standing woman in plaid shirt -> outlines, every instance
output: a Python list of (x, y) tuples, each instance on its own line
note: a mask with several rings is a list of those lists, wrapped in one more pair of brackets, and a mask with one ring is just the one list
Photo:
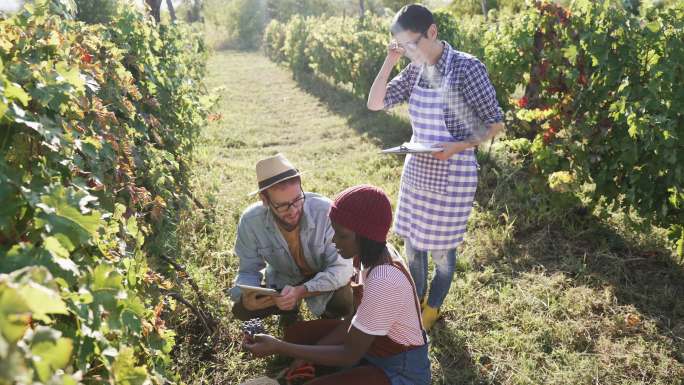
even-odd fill
[[(408, 102), (413, 134), (410, 141), (438, 146), (444, 150), (431, 154), (407, 154), (402, 175), (394, 228), (396, 233), (404, 238), (410, 271), (415, 281), (417, 292), (422, 299), (422, 319), (427, 330), (434, 325), (439, 316), (439, 309), (448, 293), (454, 273), (456, 260), (456, 248), (462, 242), (477, 186), (477, 162), (473, 148), (494, 136), (503, 129), (503, 115), (485, 66), (474, 56), (455, 50), (446, 42), (438, 39), (438, 30), (431, 12), (425, 6), (414, 4), (403, 7), (396, 15), (391, 26), (392, 40), (385, 60), (370, 90), (367, 106), (372, 110), (388, 109), (403, 102)], [(403, 54), (412, 61), (398, 75), (388, 82), (392, 70)], [(428, 253), (432, 256), (436, 271), (426, 297)]]

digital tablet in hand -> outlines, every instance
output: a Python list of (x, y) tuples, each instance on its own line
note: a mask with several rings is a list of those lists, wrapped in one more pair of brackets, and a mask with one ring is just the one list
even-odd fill
[(235, 285), (240, 288), (244, 294), (251, 292), (256, 292), (260, 295), (270, 295), (275, 296), (280, 295), (279, 291), (273, 289), (261, 287), (252, 286), (248, 285), (239, 284)]
[(390, 154), (415, 154), (434, 153), (442, 151), (443, 149), (442, 147), (438, 147), (434, 144), (429, 144), (409, 142), (402, 143), (402, 145), (382, 150), (381, 153)]

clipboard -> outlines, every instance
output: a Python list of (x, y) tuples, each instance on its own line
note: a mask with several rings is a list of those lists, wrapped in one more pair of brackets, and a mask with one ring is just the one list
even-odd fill
[(274, 289), (253, 286), (240, 284), (235, 285), (240, 288), (243, 293), (252, 292), (256, 292), (260, 295), (272, 296), (276, 296), (280, 295), (280, 292)]
[(402, 145), (381, 150), (381, 153), (388, 154), (421, 154), (441, 152), (443, 149), (440, 147), (435, 147), (431, 144), (417, 143), (410, 142), (406, 142), (402, 144)]

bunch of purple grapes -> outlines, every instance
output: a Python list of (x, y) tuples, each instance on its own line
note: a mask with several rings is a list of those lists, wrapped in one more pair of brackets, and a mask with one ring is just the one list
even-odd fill
[(260, 319), (254, 318), (249, 320), (242, 323), (242, 328), (243, 332), (251, 338), (256, 334), (261, 334), (265, 333), (265, 329)]

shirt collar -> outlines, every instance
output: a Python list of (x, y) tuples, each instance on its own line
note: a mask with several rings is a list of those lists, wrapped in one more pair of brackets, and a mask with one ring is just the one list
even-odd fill
[(441, 56), (436, 64), (436, 68), (442, 75), (446, 75), (448, 71), (449, 63), (447, 63), (447, 62), (449, 55), (449, 51), (452, 49), (450, 45), (446, 41), (442, 41), (443, 47), (443, 51), (441, 55)]

